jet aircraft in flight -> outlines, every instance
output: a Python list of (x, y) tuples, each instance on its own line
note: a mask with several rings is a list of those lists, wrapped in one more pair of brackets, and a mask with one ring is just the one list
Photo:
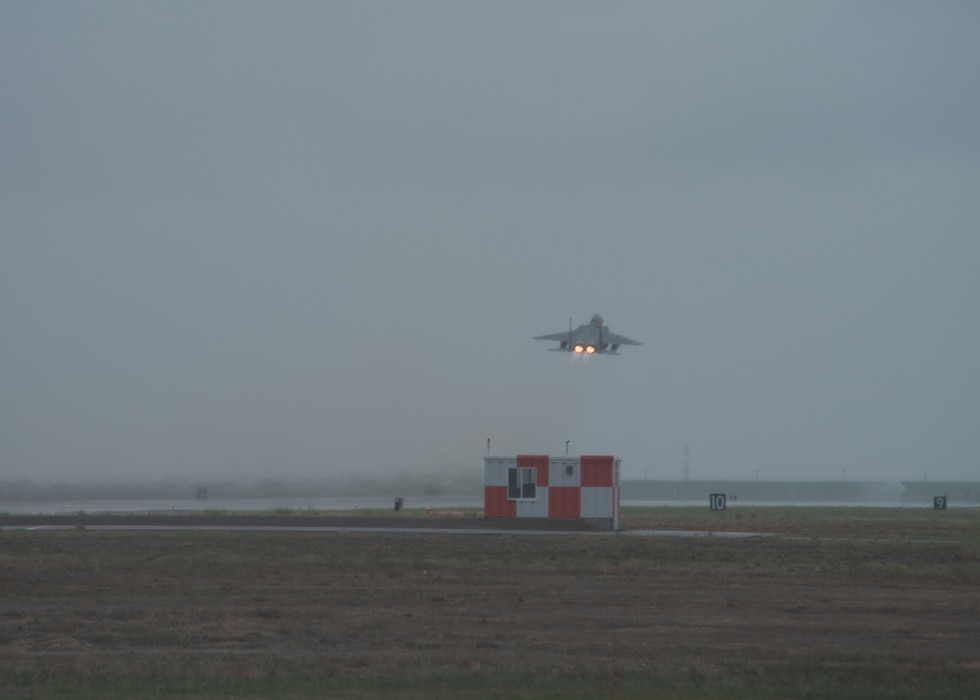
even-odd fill
[(607, 354), (618, 354), (619, 345), (641, 345), (642, 343), (622, 336), (611, 333), (599, 314), (594, 314), (588, 324), (581, 325), (573, 331), (571, 319), (569, 319), (569, 331), (538, 336), (533, 339), (538, 340), (550, 340), (560, 342), (559, 347), (550, 349), (552, 351), (572, 352), (578, 355)]

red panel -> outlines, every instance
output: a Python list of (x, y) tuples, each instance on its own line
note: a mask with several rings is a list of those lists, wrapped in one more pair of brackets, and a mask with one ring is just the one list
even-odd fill
[(485, 495), (484, 518), (516, 518), (516, 501), (509, 501), (507, 498), (507, 486), (485, 486)]
[(580, 501), (580, 489), (577, 487), (550, 487), (548, 492), (549, 518), (579, 518), (581, 510)]
[(580, 458), (581, 470), (581, 486), (586, 487), (613, 487), (613, 456), (583, 456)]
[(537, 468), (537, 473), (536, 482), (538, 487), (547, 487), (549, 484), (549, 466), (550, 460), (548, 455), (517, 455), (516, 460), (516, 466), (521, 467), (532, 467)]

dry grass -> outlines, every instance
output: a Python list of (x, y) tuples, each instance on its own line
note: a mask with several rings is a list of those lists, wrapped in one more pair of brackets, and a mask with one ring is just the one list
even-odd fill
[(801, 536), (860, 538), (876, 538), (886, 540), (957, 540), (980, 543), (980, 508), (955, 508), (939, 512), (925, 507), (750, 506), (741, 506), (736, 504), (721, 512), (712, 512), (706, 507), (625, 507), (621, 509), (621, 519), (624, 529), (698, 530), (720, 532), (745, 531)]
[(669, 697), (892, 697), (962, 697), (980, 682), (980, 570), (976, 540), (915, 542), (856, 539), (686, 539), (615, 536), (430, 535), (357, 533), (2, 531), (0, 539), (0, 683), (6, 697), (607, 697), (614, 634), (619, 698), (651, 697), (652, 688)]

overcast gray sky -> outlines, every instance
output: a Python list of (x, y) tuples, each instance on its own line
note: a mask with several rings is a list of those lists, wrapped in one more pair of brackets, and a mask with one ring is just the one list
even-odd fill
[[(616, 453), (627, 477), (680, 478), (687, 443), (695, 478), (832, 479), (977, 479), (980, 471), (980, 4), (973, 2), (542, 2), (311, 2), (24, 2), (0, 3), (0, 476), (45, 479), (302, 476), (447, 468), (481, 471), (487, 436), (496, 455), (529, 452)], [(574, 360), (530, 338), (588, 320), (600, 312), (613, 331), (645, 342), (616, 356)]]

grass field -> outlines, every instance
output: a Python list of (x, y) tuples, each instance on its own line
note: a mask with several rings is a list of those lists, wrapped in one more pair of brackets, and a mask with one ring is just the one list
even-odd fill
[(745, 531), (801, 536), (841, 537), (854, 539), (871, 538), (912, 541), (949, 540), (980, 544), (980, 508), (955, 508), (939, 512), (925, 507), (846, 507), (824, 506), (774, 506), (756, 507), (736, 505), (723, 512), (712, 512), (706, 507), (621, 508), (621, 518), (624, 529), (672, 529), (722, 532)]
[(698, 508), (623, 509), (623, 528), (769, 532), (790, 535), (739, 539), (573, 535), (568, 536), (186, 531), (0, 531), (0, 698), (521, 698), (897, 698), (974, 698), (980, 679), (980, 511), (872, 508), (735, 508), (719, 514)]

